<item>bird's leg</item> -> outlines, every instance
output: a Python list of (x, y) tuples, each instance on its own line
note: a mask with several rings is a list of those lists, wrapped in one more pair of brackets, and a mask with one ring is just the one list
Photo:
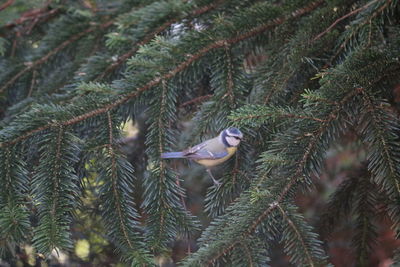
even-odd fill
[(207, 168), (206, 170), (208, 174), (209, 174), (213, 181), (216, 186), (220, 186), (222, 184), (216, 180), (212, 174), (210, 169)]

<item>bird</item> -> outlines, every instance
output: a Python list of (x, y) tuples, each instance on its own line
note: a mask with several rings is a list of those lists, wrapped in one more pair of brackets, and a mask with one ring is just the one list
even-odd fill
[(207, 140), (201, 143), (182, 151), (176, 152), (166, 152), (161, 154), (161, 159), (175, 159), (182, 158), (192, 160), (206, 167), (206, 170), (212, 179), (215, 185), (219, 186), (220, 184), (214, 177), (212, 173), (210, 168), (214, 166), (218, 165), (226, 161), (230, 158), (235, 154), (240, 143), (243, 138), (242, 132), (238, 128), (230, 127), (220, 132), (220, 133), (217, 137)]

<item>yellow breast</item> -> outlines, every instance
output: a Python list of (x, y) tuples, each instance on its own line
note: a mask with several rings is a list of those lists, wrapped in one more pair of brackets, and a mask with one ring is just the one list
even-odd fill
[(237, 147), (228, 147), (226, 149), (228, 153), (225, 157), (217, 159), (208, 159), (196, 160), (196, 162), (204, 166), (209, 167), (215, 166), (220, 164), (224, 162), (234, 155), (237, 150)]

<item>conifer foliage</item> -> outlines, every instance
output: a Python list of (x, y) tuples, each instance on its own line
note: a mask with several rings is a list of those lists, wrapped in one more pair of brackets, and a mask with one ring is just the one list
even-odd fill
[[(354, 223), (354, 232), (351, 241), (356, 266), (369, 266), (370, 252), (378, 241), (377, 222), (385, 215), (396, 235), (400, 230), (400, 141), (399, 137), (400, 91), (400, 4), (398, 0), (266, 0), (154, 0), (88, 1), (52, 0), (27, 3), (8, 1), (0, 6), (0, 125), (0, 259), (11, 262), (23, 245), (32, 245), (37, 253), (48, 259), (53, 252), (68, 252), (74, 247), (73, 224), (85, 210), (83, 201), (92, 187), (104, 233), (120, 258), (132, 266), (150, 266), (169, 261), (181, 266), (268, 266), (278, 245), (293, 266), (326, 266), (331, 264), (327, 234), (345, 221)], [(246, 135), (236, 155), (216, 171), (221, 186), (207, 184), (202, 215), (209, 219), (202, 225), (187, 205), (189, 180), (194, 180), (202, 187), (196, 166), (161, 160), (160, 154), (167, 151), (176, 151), (216, 135), (228, 126), (238, 126)], [(314, 192), (326, 169), (325, 156), (341, 149), (357, 152), (357, 160), (350, 163), (352, 171), (331, 194), (322, 212), (310, 219), (296, 199), (299, 195)], [(128, 152), (121, 127), (127, 122), (145, 118), (143, 149)], [(178, 239), (197, 241), (193, 251), (178, 259), (171, 254), (173, 245)], [(141, 161), (130, 160), (129, 153), (140, 153)], [(400, 258), (398, 250), (393, 256), (393, 262)]]

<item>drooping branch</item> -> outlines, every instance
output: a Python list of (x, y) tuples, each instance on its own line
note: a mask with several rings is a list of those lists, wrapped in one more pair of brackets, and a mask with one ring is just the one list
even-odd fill
[(122, 210), (120, 197), (120, 193), (118, 189), (118, 180), (117, 157), (114, 148), (113, 125), (111, 116), (110, 112), (107, 112), (108, 127), (109, 135), (108, 152), (111, 162), (111, 173), (110, 171), (112, 182), (112, 192), (115, 199), (116, 208), (120, 227), (122, 231), (123, 236), (128, 245), (131, 250), (135, 250), (130, 237), (128, 233), (127, 227), (125, 224), (125, 219), (126, 215), (124, 215)]
[[(398, 163), (396, 159), (396, 152), (394, 152), (393, 144), (391, 144), (391, 139), (389, 134), (383, 126), (387, 119), (379, 113), (379, 107), (376, 107), (372, 101), (371, 97), (364, 91), (362, 91), (363, 100), (367, 108), (369, 115), (370, 121), (375, 131), (375, 135), (377, 138), (376, 143), (382, 147), (382, 151), (379, 151), (381, 156), (384, 160), (382, 165), (386, 165), (388, 170), (385, 176), (386, 176), (388, 180), (391, 180), (391, 184), (386, 186), (392, 190), (394, 186), (397, 197), (400, 193), (400, 185), (398, 180), (399, 176), (398, 171)], [(375, 168), (371, 168), (375, 176), (378, 176)]]
[(77, 183), (78, 178), (74, 170), (71, 166), (78, 161), (77, 155), (80, 150), (79, 146), (73, 143), (75, 136), (68, 131), (63, 125), (57, 125), (43, 135), (43, 139), (39, 143), (40, 147), (39, 150), (40, 158), (39, 163), (32, 178), (32, 183), (34, 202), (38, 209), (39, 222), (37, 226), (34, 230), (33, 244), (40, 253), (46, 254), (55, 249), (65, 249), (73, 247), (69, 227), (69, 223), (78, 198)]
[(277, 206), (277, 207), (280, 212), (282, 216), (287, 222), (290, 227), (295, 233), (298, 240), (300, 241), (301, 245), (302, 248), (306, 255), (307, 261), (308, 259), (309, 266), (314, 267), (315, 265), (310, 252), (308, 248), (307, 247), (306, 243), (299, 230), (292, 220), (289, 217), (283, 209), (278, 203)]

